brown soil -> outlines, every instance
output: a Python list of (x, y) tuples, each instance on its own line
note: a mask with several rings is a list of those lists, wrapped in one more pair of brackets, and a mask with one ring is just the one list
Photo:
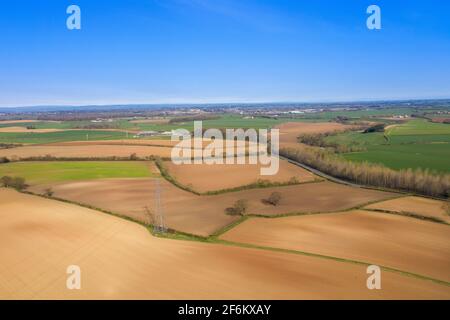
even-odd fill
[(25, 127), (2, 127), (4, 128), (0, 128), (0, 132), (5, 133), (20, 133), (24, 132), (31, 133), (42, 133), (55, 132), (64, 131), (66, 130), (58, 129), (28, 129)]
[(276, 128), (280, 130), (280, 148), (294, 147), (298, 144), (297, 139), (300, 134), (307, 134), (322, 133), (326, 132), (344, 130), (352, 127), (338, 123), (331, 122), (321, 123), (313, 123), (293, 122), (289, 122), (278, 125)]
[[(367, 277), (366, 267), (299, 255), (194, 242), (160, 239), (152, 237), (145, 228), (134, 223), (73, 205), (22, 194), (4, 188), (0, 194), (0, 298), (5, 299), (346, 299), (450, 299), (449, 287), (388, 272), (383, 273), (382, 290), (367, 290), (365, 285)], [(69, 265), (78, 265), (81, 269), (81, 290), (66, 290), (67, 275), (66, 270)]]
[[(194, 234), (206, 236), (211, 234), (238, 219), (238, 217), (226, 215), (225, 209), (232, 206), (238, 199), (244, 199), (248, 201), (248, 213), (272, 215), (296, 212), (313, 212), (342, 210), (373, 201), (386, 199), (394, 195), (384, 192), (362, 189), (356, 189), (327, 182), (312, 183), (308, 184), (264, 189), (255, 189), (210, 196), (198, 196), (178, 188), (161, 178), (162, 195), (161, 195), (166, 225), (174, 229)], [(55, 192), (54, 196), (85, 204), (129, 216), (147, 222), (146, 207), (153, 211), (155, 207), (155, 182), (151, 179), (102, 179), (98, 180), (57, 184), (50, 186)], [(279, 192), (282, 196), (279, 206), (266, 205), (261, 201), (267, 198), (274, 192)], [(29, 188), (33, 192), (43, 193), (48, 185), (42, 185)]]
[(373, 204), (365, 208), (372, 209), (384, 210), (401, 213), (403, 212), (408, 213), (412, 213), (428, 217), (437, 218), (446, 222), (450, 224), (450, 218), (449, 214), (445, 211), (444, 207), (444, 202), (436, 200), (419, 197), (410, 196), (412, 197), (405, 197), (386, 201)]
[(278, 174), (270, 176), (262, 176), (260, 172), (262, 164), (248, 164), (248, 160), (245, 164), (223, 165), (189, 164), (175, 165), (170, 161), (166, 161), (165, 165), (169, 172), (178, 182), (199, 192), (213, 191), (227, 189), (251, 184), (257, 182), (257, 180), (266, 180), (272, 182), (277, 182), (281, 183), (288, 182), (293, 178), (300, 182), (314, 181), (315, 177), (313, 174), (284, 160), (280, 160)]
[(257, 218), (248, 220), (225, 234), (221, 238), (232, 241), (311, 252), (332, 256), (378, 264), (433, 277), (445, 281), (450, 281), (450, 234), (448, 226), (400, 216), (362, 211), (351, 211), (353, 212), (269, 219)]
[(134, 153), (140, 157), (153, 156), (170, 157), (171, 153), (171, 149), (166, 147), (144, 146), (140, 146), (126, 145), (122, 146), (112, 145), (104, 145), (92, 144), (94, 145), (75, 146), (57, 146), (47, 145), (33, 146), (33, 145), (8, 149), (0, 149), (0, 156), (7, 157), (13, 159), (18, 159), (32, 157), (43, 157), (47, 155), (55, 157), (63, 157), (67, 158), (76, 157), (92, 158), (117, 156), (118, 157), (127, 157)]
[(25, 123), (29, 123), (38, 122), (41, 120), (0, 120), (0, 124), (8, 124)]

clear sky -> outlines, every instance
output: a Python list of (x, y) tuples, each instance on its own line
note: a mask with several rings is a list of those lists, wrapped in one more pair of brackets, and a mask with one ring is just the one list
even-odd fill
[[(440, 0), (214, 0), (2, 0), (0, 4), (0, 106), (63, 104), (73, 105), (86, 104), (227, 102), (322, 101), (375, 99), (428, 98), (450, 97), (450, 0)], [(382, 30), (372, 31), (366, 28), (366, 9), (371, 3), (381, 6)], [(66, 8), (72, 4), (80, 5), (82, 30), (66, 29)]]

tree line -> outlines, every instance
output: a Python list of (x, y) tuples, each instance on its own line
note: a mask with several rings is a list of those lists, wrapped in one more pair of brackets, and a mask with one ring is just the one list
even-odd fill
[(280, 150), (280, 155), (293, 160), (307, 165), (320, 171), (335, 177), (345, 180), (368, 186), (372, 186), (384, 188), (401, 190), (430, 196), (445, 197), (449, 198), (450, 192), (450, 174), (444, 174), (438, 175), (426, 170), (418, 169), (394, 170), (381, 165), (364, 162), (360, 163), (347, 161), (328, 151), (304, 146), (300, 146), (297, 148), (289, 148)]

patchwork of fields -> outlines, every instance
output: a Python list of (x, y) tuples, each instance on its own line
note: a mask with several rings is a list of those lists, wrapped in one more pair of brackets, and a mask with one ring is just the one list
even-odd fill
[(345, 159), (360, 162), (366, 161), (376, 163), (380, 163), (388, 167), (395, 169), (419, 168), (432, 170), (449, 174), (450, 170), (448, 163), (450, 156), (450, 124), (432, 123), (425, 120), (413, 120), (404, 124), (389, 126), (384, 133), (370, 133), (366, 134), (353, 132), (345, 133), (340, 135), (328, 137), (327, 141), (346, 145), (359, 146), (367, 150), (366, 151), (344, 154)]
[[(0, 298), (5, 299), (232, 299), (331, 299), (338, 296), (342, 298), (391, 299), (399, 298), (450, 299), (450, 290), (445, 286), (391, 272), (383, 274), (383, 290), (367, 290), (364, 285), (366, 278), (365, 266), (306, 256), (273, 251), (188, 241), (176, 241), (152, 237), (145, 228), (128, 221), (74, 205), (18, 193), (14, 191), (2, 189), (0, 193), (0, 257), (2, 264), (0, 271)], [(83, 273), (82, 290), (66, 290), (66, 267), (73, 264), (79, 265)]]
[(440, 280), (450, 282), (450, 236), (447, 225), (423, 221), (400, 216), (381, 213), (375, 213), (362, 210), (356, 210), (348, 212), (316, 215), (288, 217), (275, 219), (251, 218), (223, 235), (221, 239), (242, 243), (247, 243), (270, 247), (276, 247), (314, 253), (329, 256), (336, 256), (355, 261), (366, 261), (374, 264), (428, 276)]
[[(155, 139), (128, 139), (125, 130), (169, 130), (182, 127), (192, 129), (193, 121), (173, 123), (166, 119), (129, 119), (112, 120), (113, 129), (89, 130), (79, 128), (93, 124), (88, 121), (0, 121), (0, 143), (23, 143), (23, 146), (0, 149), (0, 156), (13, 161), (0, 164), (0, 176), (23, 177), (28, 185), (26, 194), (0, 187), (0, 298), (13, 299), (33, 298), (84, 299), (121, 298), (250, 299), (331, 299), (336, 298), (381, 299), (450, 299), (450, 259), (449, 206), (445, 201), (341, 184), (329, 181), (284, 160), (280, 160), (280, 170), (276, 176), (260, 176), (260, 165), (175, 165), (169, 161), (156, 161), (163, 170), (159, 171), (152, 157), (169, 158), (175, 141)], [(416, 120), (388, 127), (384, 133), (345, 132), (327, 137), (330, 141), (363, 146), (367, 151), (342, 155), (350, 160), (379, 162), (395, 169), (425, 167), (441, 172), (449, 172), (450, 132), (449, 125)], [(347, 130), (353, 126), (334, 122), (308, 122), (308, 117), (287, 123), (280, 119), (248, 118), (227, 115), (204, 121), (204, 128), (280, 128), (280, 147), (298, 147), (297, 137), (303, 133), (318, 133)], [(65, 290), (66, 265), (78, 264), (87, 276), (81, 291)], [(381, 265), (383, 272), (383, 290), (366, 290), (366, 267), (371, 264)], [(169, 232), (157, 238), (150, 233), (158, 209)], [(229, 214), (238, 201), (245, 203), (245, 210), (238, 214)], [(278, 201), (270, 202), (275, 193)]]

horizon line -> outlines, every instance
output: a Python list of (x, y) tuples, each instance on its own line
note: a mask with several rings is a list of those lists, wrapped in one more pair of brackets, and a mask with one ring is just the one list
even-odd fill
[(432, 101), (441, 101), (450, 100), (450, 96), (446, 97), (432, 98), (397, 98), (375, 99), (364, 99), (346, 100), (348, 99), (338, 100), (304, 101), (244, 101), (236, 102), (238, 101), (210, 102), (172, 102), (130, 103), (110, 103), (100, 104), (96, 103), (76, 104), (45, 104), (27, 105), (5, 106), (0, 106), (0, 109), (38, 108), (49, 107), (72, 107), (76, 108), (83, 107), (101, 107), (136, 106), (188, 106), (197, 105), (201, 106), (216, 105), (245, 105), (268, 104), (303, 104), (307, 105), (326, 104), (342, 104), (349, 103), (347, 104), (363, 103), (396, 102)]

